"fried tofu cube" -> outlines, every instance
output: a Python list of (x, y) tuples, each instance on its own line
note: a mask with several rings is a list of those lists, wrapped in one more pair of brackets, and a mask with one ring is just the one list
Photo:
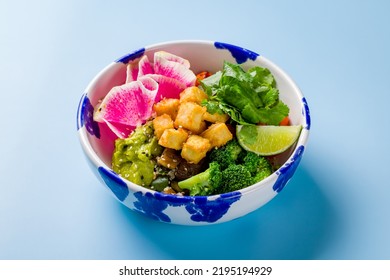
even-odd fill
[(204, 158), (211, 147), (209, 140), (198, 135), (190, 135), (187, 140), (183, 145), (183, 148), (181, 152), (181, 155), (187, 162), (196, 164), (198, 163)]
[(172, 118), (167, 114), (163, 114), (158, 116), (151, 122), (153, 123), (154, 133), (157, 138), (160, 139), (161, 136), (166, 129), (174, 128), (174, 124)]
[(176, 120), (175, 119), (177, 115), (180, 102), (178, 99), (170, 98), (166, 98), (153, 105), (153, 108), (156, 113), (159, 117), (159, 115), (167, 114), (171, 116), (172, 120)]
[(204, 115), (203, 116), (204, 120), (213, 123), (224, 123), (229, 119), (229, 115), (227, 114), (221, 114), (217, 113), (211, 114), (210, 113), (206, 111)]
[(216, 123), (211, 125), (200, 135), (203, 137), (209, 140), (212, 149), (214, 147), (219, 147), (224, 145), (229, 141), (233, 139), (233, 135), (225, 123)]
[(201, 104), (202, 101), (208, 98), (207, 94), (202, 90), (199, 88), (195, 86), (194, 86), (186, 88), (183, 92), (180, 93), (180, 103), (189, 102), (193, 102), (199, 104)]
[(198, 133), (204, 128), (203, 119), (203, 115), (206, 111), (206, 108), (199, 105), (193, 102), (185, 102), (180, 104), (178, 113), (174, 123), (175, 127), (182, 127), (187, 129), (194, 133)]
[(204, 131), (205, 131), (207, 127), (207, 123), (204, 121), (202, 121), (200, 126), (199, 130), (194, 133), (198, 135), (200, 134)]
[(172, 128), (164, 130), (164, 131), (159, 140), (158, 144), (164, 147), (173, 149), (178, 150), (182, 149), (183, 143), (187, 140), (188, 136), (188, 133), (183, 129), (177, 129)]

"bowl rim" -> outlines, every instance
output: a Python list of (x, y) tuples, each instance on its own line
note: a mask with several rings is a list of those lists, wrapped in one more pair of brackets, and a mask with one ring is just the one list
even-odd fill
[[(102, 167), (111, 172), (119, 179), (126, 183), (127, 187), (133, 192), (152, 193), (154, 196), (157, 192), (161, 197), (175, 197), (175, 199), (182, 199), (186, 201), (191, 201), (196, 198), (206, 198), (209, 200), (213, 200), (223, 196), (231, 198), (238, 196), (242, 196), (266, 187), (268, 183), (276, 180), (278, 176), (278, 171), (284, 167), (290, 165), (297, 150), (301, 146), (306, 147), (308, 140), (311, 120), (309, 106), (305, 104), (306, 100), (302, 92), (296, 83), (284, 69), (269, 59), (261, 55), (262, 62), (269, 65), (281, 75), (284, 80), (293, 88), (294, 95), (300, 99), (300, 102), (306, 111), (304, 121), (299, 137), (291, 154), (283, 164), (268, 177), (257, 183), (234, 192), (204, 196), (182, 196), (174, 194), (169, 194), (147, 188), (136, 184), (120, 176), (97, 155), (89, 141), (86, 129), (81, 129), (81, 119), (82, 102), (91, 88), (113, 67), (122, 59), (136, 54), (141, 51), (151, 51), (173, 45), (199, 44), (206, 45), (214, 45), (215, 41), (207, 40), (187, 40), (177, 40), (161, 42), (148, 45), (141, 49), (135, 50), (126, 54), (110, 63), (98, 72), (88, 84), (84, 91), (84, 93), (81, 97), (77, 112), (78, 137), (84, 153), (96, 168)], [(252, 51), (230, 43), (223, 44), (243, 49), (252, 53), (256, 53)]]

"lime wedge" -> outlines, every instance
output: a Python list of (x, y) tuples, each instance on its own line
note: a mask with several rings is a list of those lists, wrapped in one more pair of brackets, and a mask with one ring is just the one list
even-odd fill
[(285, 151), (293, 145), (297, 140), (300, 134), (301, 130), (301, 125), (289, 126), (267, 126), (245, 125), (237, 125), (236, 134), (238, 141), (243, 148), (247, 150), (263, 156), (267, 156), (274, 155), (281, 153)]

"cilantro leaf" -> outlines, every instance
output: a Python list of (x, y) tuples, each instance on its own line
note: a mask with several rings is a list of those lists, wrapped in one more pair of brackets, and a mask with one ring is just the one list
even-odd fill
[(214, 100), (203, 100), (201, 104), (202, 106), (206, 107), (207, 111), (211, 114), (220, 113), (218, 114), (223, 114), (225, 113), (223, 109), (220, 107), (220, 103), (218, 101)]

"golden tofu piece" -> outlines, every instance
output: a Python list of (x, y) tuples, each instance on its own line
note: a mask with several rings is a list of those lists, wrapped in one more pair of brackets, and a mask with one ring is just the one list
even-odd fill
[(183, 145), (183, 148), (181, 152), (181, 155), (187, 162), (196, 164), (205, 157), (207, 152), (208, 152), (211, 147), (209, 140), (198, 135), (190, 135), (187, 140)]
[(203, 116), (204, 120), (213, 123), (224, 123), (229, 119), (229, 115), (227, 114), (221, 114), (217, 113), (211, 114), (210, 113), (206, 111)]
[(167, 114), (171, 116), (172, 120), (176, 120), (175, 119), (177, 115), (180, 102), (178, 99), (170, 98), (166, 98), (153, 105), (153, 108), (156, 113), (159, 117), (159, 115)]
[(166, 148), (161, 155), (157, 158), (157, 162), (158, 164), (170, 169), (172, 169), (176, 168), (182, 159), (176, 150)]
[(214, 147), (219, 147), (224, 145), (229, 141), (233, 139), (233, 135), (225, 123), (216, 123), (211, 125), (200, 135), (203, 137), (209, 140), (212, 149)]
[(207, 94), (202, 90), (195, 86), (194, 86), (186, 88), (183, 92), (180, 93), (180, 103), (189, 102), (193, 102), (199, 104), (201, 104), (202, 101), (209, 98), (208, 97)]
[(159, 139), (165, 130), (170, 128), (174, 128), (174, 124), (172, 118), (167, 114), (163, 114), (158, 116), (152, 121), (153, 125), (154, 131), (155, 136)]
[(178, 113), (174, 123), (175, 127), (182, 127), (187, 129), (194, 133), (198, 133), (204, 128), (203, 119), (203, 115), (206, 111), (206, 108), (199, 105), (193, 102), (185, 102), (180, 104)]
[(195, 134), (199, 134), (198, 135), (202, 133), (202, 132), (206, 130), (207, 126), (207, 123), (204, 121), (202, 121), (200, 126), (199, 130), (195, 132)]
[(159, 140), (158, 144), (164, 147), (173, 149), (178, 150), (182, 149), (183, 143), (187, 140), (188, 136), (188, 133), (183, 129), (177, 129), (172, 128), (164, 130), (164, 131)]

